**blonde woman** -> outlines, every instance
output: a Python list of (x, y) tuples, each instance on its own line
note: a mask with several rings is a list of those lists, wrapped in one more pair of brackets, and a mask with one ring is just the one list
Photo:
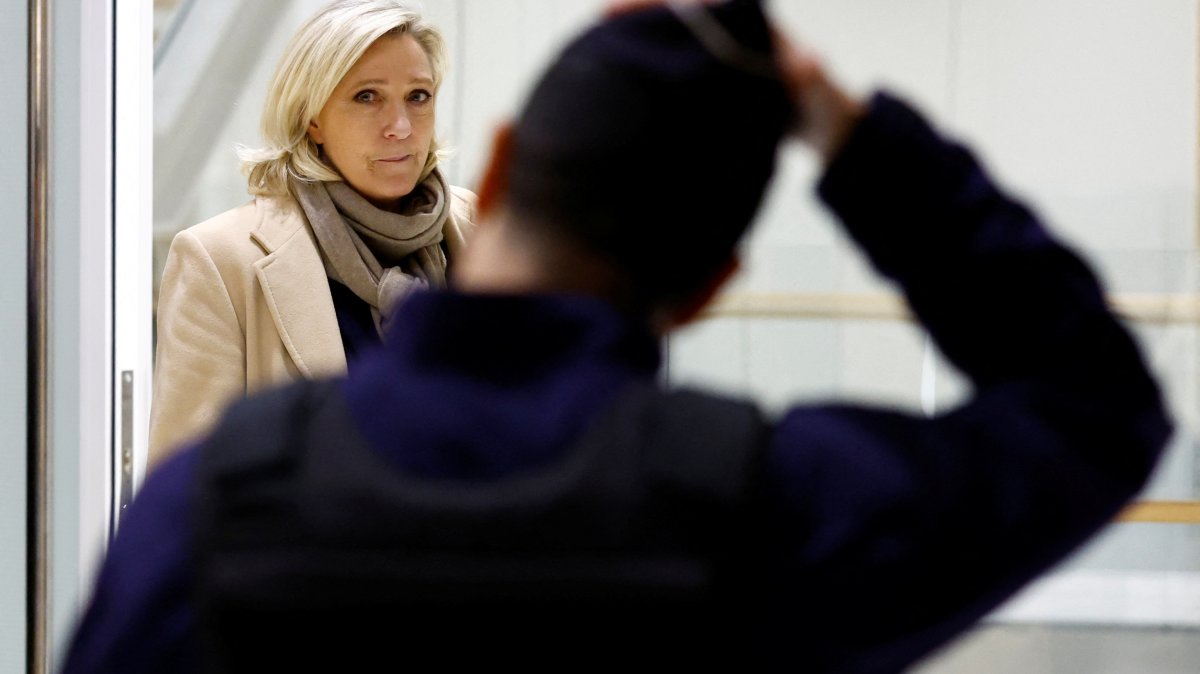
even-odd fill
[(150, 435), (150, 464), (156, 464), (182, 443), (207, 430), (228, 401), (265, 386), (346, 371), (349, 356), (378, 342), (389, 326), (389, 312), (399, 299), (415, 288), (445, 286), (446, 270), (459, 254), (473, 218), (474, 194), (448, 185), (439, 170), (434, 126), (437, 96), (445, 70), (445, 50), (441, 34), (413, 10), (394, 0), (339, 0), (321, 10), (299, 29), (284, 53), (268, 89), (262, 123), (266, 147), (240, 150), (253, 201), (180, 232), (174, 239), (164, 268), (158, 308), (158, 339)]

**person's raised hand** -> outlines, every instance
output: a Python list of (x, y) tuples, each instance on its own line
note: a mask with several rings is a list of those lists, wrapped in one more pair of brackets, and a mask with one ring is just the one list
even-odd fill
[(774, 36), (780, 76), (797, 109), (796, 136), (809, 145), (827, 161), (836, 155), (864, 113), (865, 107), (861, 100), (853, 96), (832, 80), (817, 57), (798, 46), (776, 29)]
[[(662, 6), (668, 4), (668, 0), (612, 0), (606, 4), (604, 15), (609, 18), (630, 12)], [(683, 4), (715, 4), (716, 0), (684, 0)]]
[[(798, 111), (794, 134), (828, 161), (838, 152), (864, 112), (865, 107), (861, 101), (844, 90), (831, 79), (818, 59), (786, 36), (775, 26), (773, 32), (780, 76)], [(605, 16), (610, 18), (622, 14), (666, 5), (670, 0), (612, 0), (605, 6)], [(685, 4), (716, 4), (717, 0), (679, 0)]]

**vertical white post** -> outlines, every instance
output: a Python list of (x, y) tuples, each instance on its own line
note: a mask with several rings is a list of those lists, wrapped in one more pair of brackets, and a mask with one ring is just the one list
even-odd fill
[(113, 464), (113, 401), (111, 393), (113, 377), (113, 166), (114, 128), (113, 87), (114, 13), (113, 0), (98, 0), (81, 5), (80, 58), (80, 202), (79, 253), (80, 267), (80, 325), (88, 327), (88, 335), (79, 335), (79, 433), (79, 597), (87, 597), (110, 530)]
[(153, 8), (150, 2), (115, 2), (115, 87), (114, 200), (114, 379), (114, 436), (117, 484), (113, 495), (119, 509), (142, 479), (148, 450), (148, 426), (152, 359), (152, 253), (153, 119), (152, 112), (153, 62)]

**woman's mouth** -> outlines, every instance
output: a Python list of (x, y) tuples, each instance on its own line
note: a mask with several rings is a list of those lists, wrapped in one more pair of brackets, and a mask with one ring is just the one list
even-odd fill
[(389, 163), (400, 163), (408, 160), (412, 158), (413, 154), (407, 154), (405, 155), (400, 155), (388, 157), (380, 158), (375, 161)]

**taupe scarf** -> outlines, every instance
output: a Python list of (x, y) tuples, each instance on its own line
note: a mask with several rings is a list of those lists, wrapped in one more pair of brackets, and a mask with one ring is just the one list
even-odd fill
[(450, 213), (450, 190), (439, 170), (435, 169), (403, 202), (403, 212), (384, 211), (374, 206), (344, 182), (308, 182), (292, 180), (292, 188), (316, 236), (328, 276), (347, 287), (371, 307), (377, 330), (382, 336), (387, 328), (391, 311), (401, 299), (418, 287), (444, 287), (447, 261), (441, 246), (444, 225)]

